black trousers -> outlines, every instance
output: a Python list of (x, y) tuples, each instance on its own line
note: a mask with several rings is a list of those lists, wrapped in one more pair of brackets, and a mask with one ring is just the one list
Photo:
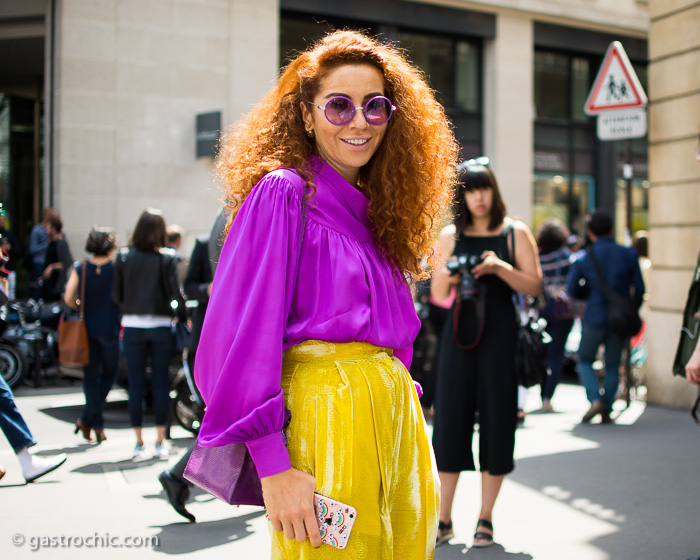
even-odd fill
[[(454, 310), (450, 310), (441, 339), (440, 356), (435, 399), (433, 442), (438, 470), (442, 472), (457, 472), (477, 469), (471, 447), (476, 422), (479, 426), (479, 470), (495, 475), (506, 475), (514, 469), (513, 455), (517, 422), (517, 386), (514, 369), (514, 354), (517, 331), (515, 316), (511, 301), (502, 306), (488, 301), (480, 341), (473, 350), (460, 349), (455, 342), (453, 324)], [(465, 329), (466, 338), (462, 341), (474, 341), (480, 324), (472, 319), (472, 327)], [(474, 311), (463, 309), (463, 315)]]

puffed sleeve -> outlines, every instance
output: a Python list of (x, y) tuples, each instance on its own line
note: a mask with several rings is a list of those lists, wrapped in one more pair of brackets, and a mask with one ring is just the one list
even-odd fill
[(281, 375), (284, 331), (288, 316), (297, 272), (301, 221), (301, 182), (297, 186), (278, 172), (264, 177), (253, 189), (239, 210), (225, 242), (218, 265), (196, 357), (195, 379), (206, 403), (206, 411), (198, 438), (203, 446), (220, 446), (235, 442), (245, 442), (261, 478), (291, 468), (288, 452), (283, 442), (284, 402), (281, 387)]

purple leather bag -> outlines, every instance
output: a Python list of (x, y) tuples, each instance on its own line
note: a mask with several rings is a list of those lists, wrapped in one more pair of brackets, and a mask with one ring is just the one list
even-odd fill
[[(196, 442), (183, 474), (184, 478), (203, 490), (231, 505), (251, 505), (264, 507), (264, 503), (260, 479), (253, 461), (244, 442), (238, 442), (216, 447), (205, 447)], [(306, 198), (302, 195), (301, 226), (299, 252), (300, 257), (304, 238), (306, 218)], [(290, 410), (285, 410), (284, 429), (289, 425), (291, 418)], [(306, 193), (304, 187), (301, 193)]]
[[(251, 505), (264, 507), (261, 483), (256, 468), (245, 443), (239, 442), (216, 447), (205, 447), (196, 442), (183, 474), (184, 478), (208, 493), (231, 505)], [(288, 427), (291, 420), (291, 414), (290, 410), (285, 410), (284, 430)], [(283, 432), (283, 436), (286, 446), (286, 436)]]
[(254, 464), (245, 444), (241, 442), (229, 444), (218, 447), (204, 447), (196, 442), (184, 472), (184, 477), (198, 487), (229, 504), (236, 505), (247, 505), (264, 506), (261, 484)]

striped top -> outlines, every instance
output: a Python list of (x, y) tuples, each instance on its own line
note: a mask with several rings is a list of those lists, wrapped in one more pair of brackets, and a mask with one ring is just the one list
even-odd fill
[(539, 256), (543, 277), (543, 289), (547, 297), (555, 297), (565, 290), (566, 282), (572, 262), (576, 261), (576, 256), (566, 246), (559, 249)]

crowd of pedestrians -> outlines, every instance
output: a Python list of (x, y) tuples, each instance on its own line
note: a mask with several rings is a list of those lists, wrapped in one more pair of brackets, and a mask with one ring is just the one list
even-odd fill
[[(70, 248), (63, 234), (63, 223), (54, 208), (44, 208), (41, 221), (31, 229), (27, 258), (30, 270), (28, 292), (34, 297), (45, 302), (60, 302), (64, 304), (64, 316), (79, 315), (84, 319), (88, 337), (89, 359), (82, 372), (85, 406), (75, 424), (75, 432), (91, 443), (99, 444), (107, 439), (103, 410), (108, 395), (118, 376), (122, 359), (126, 364), (130, 420), (137, 440), (132, 458), (139, 459), (148, 455), (142, 435), (144, 404), (147, 396), (152, 399), (156, 426), (156, 437), (151, 455), (157, 458), (167, 457), (170, 451), (165, 439), (168, 422), (170, 370), (174, 349), (174, 323), (180, 321), (187, 333), (189, 329), (185, 297), (179, 273), (184, 260), (175, 250), (182, 243), (183, 229), (174, 225), (168, 233), (160, 210), (148, 209), (142, 213), (126, 246), (119, 249), (115, 229), (105, 226), (93, 226), (87, 234), (84, 247), (86, 258), (74, 262)], [(17, 454), (27, 480), (31, 481), (60, 466), (66, 459), (65, 455), (45, 459), (30, 454), (27, 449), (36, 442), (15, 405), (11, 389), (3, 379), (0, 388), (0, 425)], [(22, 253), (16, 239), (6, 226), (5, 213), (0, 207), (0, 248), (3, 258), (0, 276), (3, 304), (16, 297), (10, 282)], [(147, 365), (150, 365), (150, 391), (146, 388)], [(200, 330), (203, 313), (201, 309), (196, 315)], [(6, 470), (0, 466), (0, 478)]]

